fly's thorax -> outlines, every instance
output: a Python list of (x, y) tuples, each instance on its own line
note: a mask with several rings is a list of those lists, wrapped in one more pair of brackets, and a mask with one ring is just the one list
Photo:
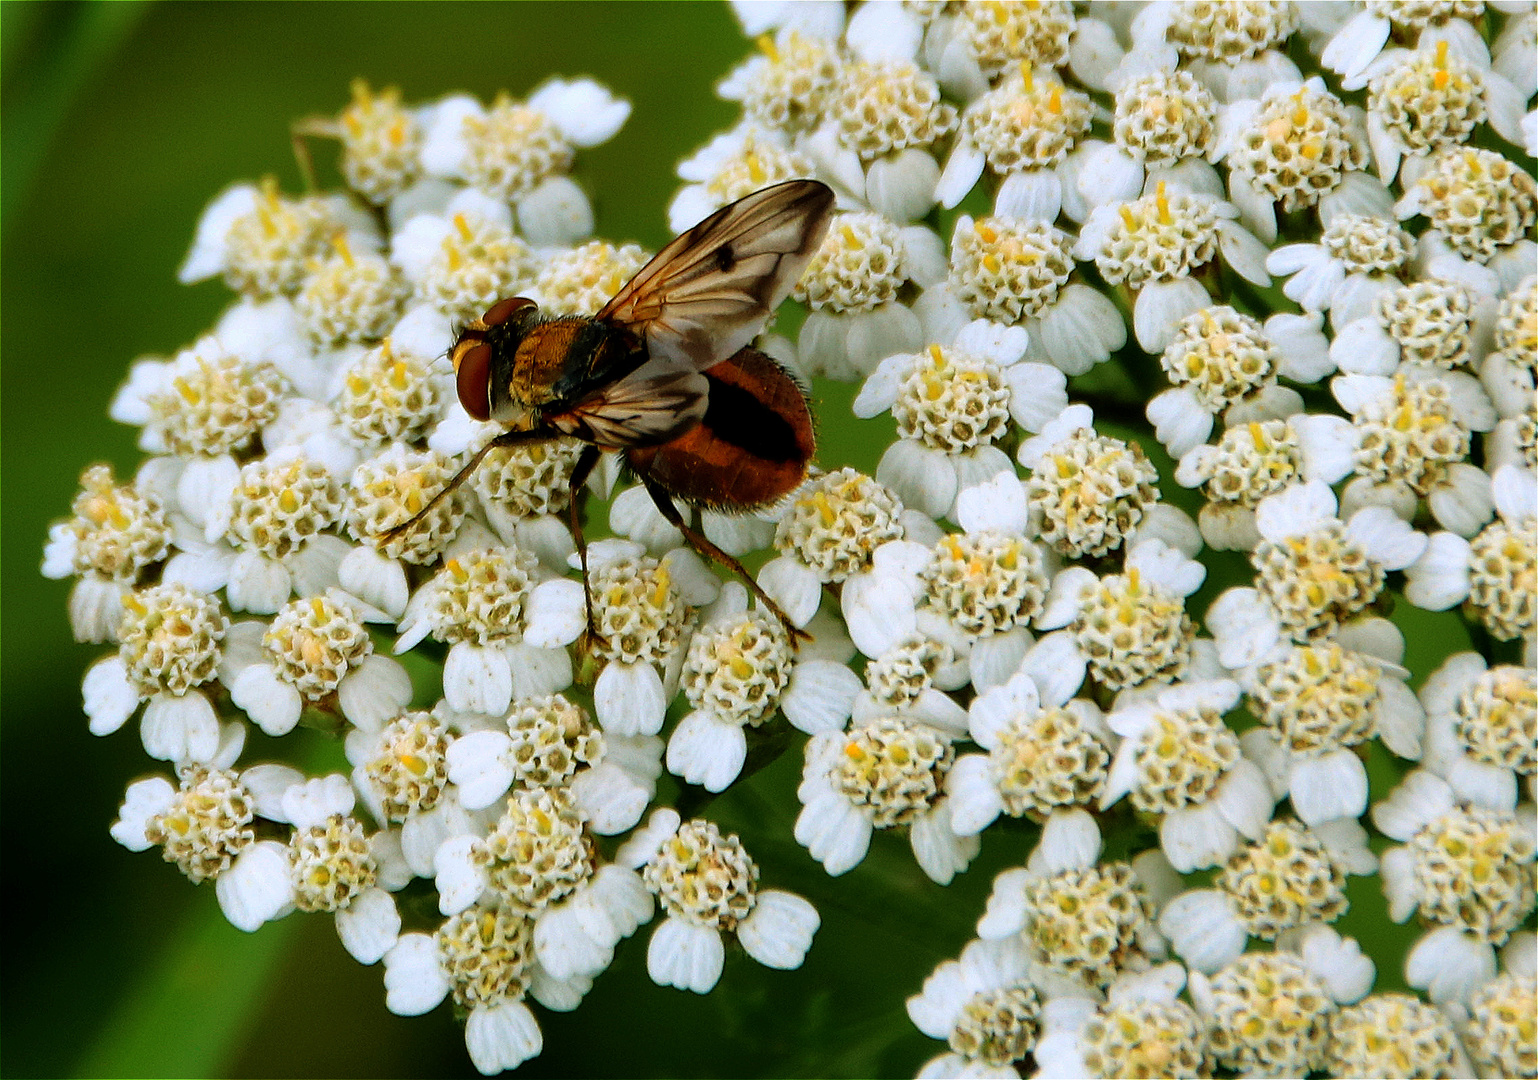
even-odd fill
[(543, 319), (513, 320), (489, 331), (489, 417), (513, 430), (532, 430), (547, 414), (570, 405), (606, 383), (623, 375), (645, 358), (629, 336), (591, 318), (570, 317)]

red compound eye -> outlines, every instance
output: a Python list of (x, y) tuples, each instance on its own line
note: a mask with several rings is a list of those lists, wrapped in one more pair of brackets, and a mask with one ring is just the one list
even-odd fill
[(472, 346), (463, 353), (457, 366), (456, 379), (458, 396), (465, 410), (475, 419), (483, 421), (490, 419), (490, 369), (492, 350), (489, 345), (483, 343)]
[(514, 297), (500, 300), (485, 313), (481, 321), (488, 328), (495, 327), (505, 322), (521, 309), (535, 306), (532, 300), (521, 297)]

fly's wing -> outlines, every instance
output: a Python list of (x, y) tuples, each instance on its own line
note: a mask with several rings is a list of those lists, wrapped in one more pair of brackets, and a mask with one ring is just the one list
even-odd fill
[(562, 432), (609, 450), (650, 446), (665, 442), (698, 423), (707, 408), (709, 384), (704, 376), (692, 371), (661, 371), (650, 361), (635, 373), (598, 390), (561, 413), (548, 417), (548, 422)]
[(715, 212), (671, 242), (629, 282), (595, 317), (627, 329), (645, 342), (652, 362), (675, 370), (702, 371), (734, 354), (761, 331), (771, 312), (787, 296), (822, 241), (835, 199), (830, 187), (813, 180), (792, 180), (759, 191)]

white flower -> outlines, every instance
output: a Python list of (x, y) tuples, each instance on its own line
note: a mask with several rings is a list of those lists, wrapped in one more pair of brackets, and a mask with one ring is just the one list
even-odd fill
[(1221, 414), (1227, 426), (1288, 417), (1303, 411), (1302, 398), (1294, 391), (1277, 385), (1278, 376), (1300, 383), (1314, 383), (1333, 369), (1318, 316), (1276, 314), (1262, 324), (1225, 306), (1206, 307), (1182, 318), (1161, 357), (1161, 365), (1174, 387), (1155, 396), (1147, 404), (1146, 415), (1156, 426), (1156, 435), (1174, 457), (1182, 458), (1210, 438), (1214, 419)]
[(822, 374), (847, 381), (872, 371), (880, 360), (895, 353), (914, 352), (923, 345), (919, 319), (897, 296), (904, 283), (911, 280), (930, 285), (944, 273), (934, 250), (942, 245), (926, 226), (902, 226), (874, 212), (856, 211), (835, 215), (820, 248), (801, 276), (793, 295), (811, 309), (797, 336), (797, 354), (801, 370), (810, 375)]
[(1166, 508), (1167, 513), (1150, 514), (1142, 529), (1147, 538), (1136, 537), (1125, 557), (1123, 572), (1099, 577), (1085, 567), (1069, 566), (1058, 574), (1036, 623), (1042, 629), (1060, 631), (1043, 637), (1035, 648), (1044, 654), (1035, 668), (1072, 693), (1087, 673), (1099, 685), (1118, 692), (1146, 685), (1158, 685), (1212, 667), (1205, 655), (1211, 644), (1198, 647), (1194, 627), (1185, 610), (1184, 600), (1202, 586), (1207, 570), (1192, 558), (1201, 545), (1190, 522), (1177, 510)]
[(447, 705), (458, 712), (505, 714), (512, 700), (542, 696), (565, 688), (571, 682), (571, 664), (564, 646), (575, 640), (585, 624), (585, 611), (580, 585), (563, 577), (549, 577), (534, 557), (515, 548), (494, 547), (458, 552), (447, 559), (443, 569), (419, 588), (402, 615), (395, 653), (405, 653), (428, 635), (451, 645), (444, 663), (443, 690)]
[(957, 960), (945, 960), (926, 978), (921, 992), (906, 999), (909, 1018), (926, 1036), (947, 1041), (952, 1050), (927, 1062), (919, 1071), (919, 1077), (1006, 1077), (1018, 1075), (1010, 1065), (1034, 1050), (1041, 1019), (1041, 994), (1031, 977), (1030, 958), (1019, 935), (999, 940), (973, 940), (966, 945)]
[(873, 829), (908, 825), (915, 858), (928, 876), (940, 884), (948, 883), (957, 872), (965, 869), (980, 847), (976, 836), (957, 837), (950, 825), (951, 806), (943, 793), (945, 776), (955, 757), (950, 741), (961, 733), (885, 717), (859, 725), (848, 732), (829, 732), (813, 736), (806, 746), (806, 758), (798, 794), (803, 806), (795, 825), (795, 837), (833, 876), (844, 874), (864, 859)]
[(519, 788), (507, 799), (504, 812), (486, 831), (452, 835), (441, 843), (433, 857), (440, 912), (452, 916), (472, 909), (477, 902), (505, 905), (522, 913), (530, 922), (533, 953), (543, 969), (556, 978), (593, 978), (609, 966), (617, 943), (651, 918), (654, 908), (639, 875), (624, 864), (599, 864), (586, 829), (585, 817), (567, 789)]
[(787, 180), (813, 176), (815, 168), (810, 159), (793, 148), (789, 138), (778, 130), (747, 122), (717, 136), (694, 154), (679, 163), (677, 173), (688, 183), (677, 192), (668, 208), (669, 225), (673, 232), (682, 233), (714, 211), (755, 191)]
[[(1072, 660), (1066, 656), (1061, 634), (1042, 639), (1026, 653), (1020, 673), (976, 696), (969, 709), (969, 734), (987, 753), (960, 755), (947, 778), (947, 792), (952, 802), (952, 828), (960, 835), (980, 833), (1000, 814), (1042, 816), (1064, 806), (1091, 802), (1100, 796), (1108, 770), (1112, 737), (1099, 709), (1089, 699), (1073, 698)], [(1037, 678), (1052, 695), (1044, 700)]]
[(1218, 864), (1238, 849), (1240, 836), (1257, 840), (1263, 833), (1274, 806), (1273, 795), (1260, 768), (1242, 755), (1238, 737), (1224, 724), (1221, 717), (1238, 703), (1241, 688), (1231, 680), (1218, 679), (1181, 683), (1152, 697), (1118, 708), (1105, 717), (1109, 728), (1121, 737), (1100, 804), (1104, 809), (1127, 795), (1139, 810), (1160, 814), (1160, 846), (1175, 869), (1185, 872)]
[(1371, 618), (1341, 628), (1332, 638), (1298, 645), (1279, 644), (1256, 663), (1235, 673), (1246, 691), (1248, 708), (1263, 722), (1240, 737), (1245, 754), (1262, 766), (1277, 798), (1289, 797), (1299, 818), (1311, 826), (1340, 817), (1358, 818), (1367, 808), (1368, 773), (1353, 748), (1376, 735), (1395, 755), (1414, 760), (1422, 756), (1425, 713), (1404, 680), (1407, 673), (1400, 665), (1405, 643), (1397, 627), (1383, 619)]
[(652, 933), (646, 964), (654, 983), (707, 994), (719, 979), (725, 958), (721, 934), (733, 931), (746, 952), (765, 966), (780, 969), (799, 968), (821, 921), (814, 907), (802, 897), (779, 890), (758, 889), (758, 869), (734, 834), (724, 838), (714, 824), (698, 820), (681, 824), (677, 812), (665, 807), (654, 812), (648, 822), (617, 854), (618, 862), (639, 871), (668, 914)]
[[(630, 541), (613, 539), (594, 543), (587, 548), (588, 581), (593, 601), (594, 653), (606, 662), (593, 686), (595, 715), (605, 731), (626, 736), (655, 734), (661, 729), (668, 703), (676, 692), (686, 649), (685, 626), (693, 609), (707, 605), (719, 595), (720, 583), (689, 548), (678, 548), (657, 560), (644, 556), (644, 549)], [(575, 555), (571, 563), (581, 566)]]
[(438, 103), (425, 122), (422, 161), (428, 175), (464, 181), (487, 195), (514, 204), (523, 234), (536, 244), (570, 243), (584, 238), (592, 229), (592, 211), (584, 193), (566, 175), (577, 148), (593, 147), (611, 139), (628, 118), (631, 106), (589, 78), (571, 81), (557, 79), (546, 82), (521, 104), (502, 96), (487, 109), (468, 96), (452, 96)]
[(1521, 923), (1534, 906), (1534, 823), (1532, 803), (1514, 807), (1514, 784), (1474, 784), (1466, 771), (1458, 776), (1463, 791), (1457, 791), (1434, 770), (1445, 762), (1432, 761), (1408, 774), (1386, 799), (1372, 807), (1372, 820), (1379, 830), (1405, 845), (1388, 849), (1382, 856), (1382, 879), (1391, 918), (1402, 923), (1418, 910), (1423, 921), (1437, 926), (1417, 942), (1406, 961), (1406, 977), (1412, 986), (1426, 989), (1433, 1001), (1464, 1000), (1495, 971), (1495, 950)]
[(433, 934), (415, 932), (402, 935), (383, 959), (387, 1008), (398, 1015), (411, 1016), (430, 1012), (452, 991), (456, 1005), (468, 1013), (464, 1040), (472, 1061), (483, 1075), (495, 1075), (538, 1055), (544, 1044), (535, 1016), (522, 1001), (527, 992), (551, 1009), (566, 1011), (576, 1007), (592, 983), (586, 976), (554, 977), (533, 956), (531, 921), (521, 912), (505, 907), (473, 908), (449, 919)]
[(1532, 669), (1510, 665), (1491, 666), (1476, 652), (1459, 652), (1448, 657), (1427, 679), (1418, 696), (1427, 713), (1425, 765), (1447, 781), (1459, 798), (1483, 806), (1511, 805), (1518, 776), (1533, 774), (1534, 725), (1538, 720)]
[(668, 740), (667, 761), (669, 771), (712, 792), (723, 790), (738, 777), (748, 752), (748, 729), (757, 729), (780, 712), (795, 727), (810, 734), (842, 729), (849, 716), (861, 681), (844, 665), (831, 660), (797, 657), (778, 622), (761, 609), (748, 612), (746, 589), (734, 582), (707, 611), (689, 646), (682, 678), (683, 690), (694, 709), (683, 717)]
[(1357, 943), (1318, 923), (1285, 935), (1274, 952), (1252, 952), (1241, 955), (1210, 977), (1201, 971), (1191, 970), (1189, 990), (1194, 1007), (1208, 1026), (1211, 1047), (1218, 1065), (1249, 1074), (1300, 1075), (1323, 1067), (1332, 1020), (1339, 1005), (1357, 1001), (1370, 990), (1377, 970), (1371, 960), (1362, 955)]
[(1186, 891), (1166, 902), (1157, 923), (1175, 951), (1192, 969), (1211, 974), (1241, 955), (1250, 936), (1273, 940), (1284, 932), (1315, 921), (1332, 922), (1347, 909), (1345, 874), (1369, 874), (1377, 870), (1377, 858), (1367, 849), (1367, 834), (1355, 817), (1342, 817), (1307, 828), (1291, 822), (1273, 820), (1263, 837), (1230, 856), (1211, 887)]
[(334, 588), (327, 595), (292, 601), (279, 612), (270, 626), (259, 622), (238, 623), (231, 628), (227, 656), (220, 670), (220, 679), (230, 690), (231, 700), (269, 735), (284, 735), (296, 726), (306, 702), (314, 702), (335, 691), (341, 714), (359, 729), (376, 730), (405, 707), (411, 696), (410, 680), (405, 670), (393, 659), (375, 654), (353, 598)]
[(1066, 407), (1066, 384), (1061, 372), (1042, 364), (1020, 363), (1027, 342), (1024, 330), (1003, 331), (984, 320), (970, 322), (949, 348), (931, 344), (928, 353), (895, 355), (884, 360), (867, 379), (854, 404), (855, 415), (865, 418), (890, 409), (897, 420), (900, 438), (885, 451), (877, 470), (877, 479), (890, 486), (906, 505), (933, 517), (954, 517), (957, 493), (1012, 468), (1007, 455), (993, 444), (1008, 433), (1011, 415), (1022, 417), (1029, 431), (1037, 417)]
[(1160, 1073), (1199, 1076), (1209, 1071), (1205, 1023), (1188, 1004), (1177, 999), (1186, 983), (1186, 972), (1177, 963), (1166, 963), (1142, 970), (1123, 972), (1108, 986), (1104, 1002), (1095, 997), (1069, 996), (1049, 1002), (1043, 1009), (1041, 1039), (1035, 1051), (1039, 1077), (1111, 1077)]
[(1341, 214), (1328, 224), (1318, 243), (1297, 243), (1278, 247), (1265, 258), (1268, 271), (1279, 276), (1291, 275), (1283, 286), (1284, 293), (1307, 311), (1330, 311), (1333, 328), (1338, 329), (1373, 312), (1380, 297), (1399, 285), (1395, 272), (1407, 265), (1415, 252), (1415, 240), (1385, 216)]
[[(959, 216), (952, 235), (948, 277), (926, 289), (914, 306), (929, 341), (945, 345), (958, 341), (972, 320), (984, 319), (994, 324), (998, 341), (1008, 342), (1015, 326), (1024, 329), (1024, 360), (1054, 365), (1068, 376), (1082, 374), (1126, 344), (1126, 328), (1119, 310), (1105, 295), (1081, 281), (1070, 280), (1074, 272), (1071, 237), (1046, 221), (996, 216), (974, 220), (968, 215)], [(1019, 392), (1030, 396), (1034, 387), (1011, 387)]]
[(1265, 245), (1236, 221), (1240, 211), (1232, 204), (1205, 193), (1182, 191), (1159, 179), (1153, 192), (1137, 200), (1095, 207), (1084, 225), (1074, 249), (1075, 257), (1094, 261), (1109, 284), (1121, 284), (1138, 291), (1133, 313), (1134, 330), (1140, 347), (1149, 352), (1161, 352), (1169, 343), (1179, 319), (1212, 303), (1207, 290), (1190, 275), (1219, 256), (1240, 276), (1258, 285), (1269, 285)]
[[(1257, 570), (1256, 586), (1231, 588), (1218, 597), (1205, 616), (1224, 666), (1232, 670), (1252, 665), (1287, 637), (1298, 640), (1320, 629), (1337, 627), (1360, 615), (1382, 591), (1385, 571), (1410, 567), (1427, 549), (1427, 539), (1383, 505), (1363, 507), (1344, 521), (1336, 516), (1337, 498), (1324, 482), (1313, 479), (1261, 500), (1256, 509), (1256, 526), (1262, 540), (1250, 557)], [(1317, 591), (1295, 588), (1303, 575), (1329, 584)]]
[(661, 770), (662, 741), (654, 736), (603, 735), (597, 731), (583, 709), (558, 694), (516, 700), (505, 718), (488, 727), (471, 730), (449, 743), (445, 755), (448, 779), (458, 790), (460, 804), (473, 811), (496, 805), (513, 785), (547, 787), (566, 783), (595, 834), (611, 835), (634, 827), (655, 792), (655, 782)]
[(1065, 86), (1054, 77), (1046, 76), (1038, 80), (1027, 64), (966, 106), (961, 119), (961, 132), (935, 188), (935, 198), (946, 208), (959, 204), (987, 168), (1002, 176), (993, 208), (998, 216), (1051, 222), (1056, 220), (1063, 207), (1065, 160), (1078, 138), (1089, 130), (1092, 112), (1089, 96)]
[(1433, 533), (1419, 558), (1406, 568), (1406, 597), (1411, 603), (1428, 610), (1443, 610), (1467, 601), (1492, 633), (1504, 641), (1519, 637), (1525, 641), (1527, 663), (1532, 663), (1534, 635), (1533, 569), (1538, 548), (1538, 485), (1531, 471), (1515, 465), (1503, 465), (1491, 479), (1491, 495), (1499, 517), (1469, 541), (1453, 532)]

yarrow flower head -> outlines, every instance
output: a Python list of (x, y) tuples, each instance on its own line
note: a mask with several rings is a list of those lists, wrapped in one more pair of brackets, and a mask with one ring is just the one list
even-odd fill
[[(551, 340), (589, 320), (650, 262), (648, 249), (606, 236), (583, 153), (617, 134), (631, 107), (592, 78), (551, 79), (526, 96), (450, 94), (424, 103), (356, 81), (349, 101), (294, 126), (307, 185), (340, 174), (343, 190), (290, 196), (270, 180), (232, 185), (203, 212), (181, 280), (224, 279), (232, 304), (189, 346), (136, 360), (109, 407), (147, 457), (129, 473), (93, 466), (47, 539), (42, 572), (68, 584), (71, 630), (105, 646), (80, 684), (89, 727), (168, 766), (127, 786), (111, 835), (130, 850), (158, 848), (242, 930), (323, 912), (351, 957), (380, 967), (389, 1010), (415, 1016), (451, 999), (472, 1065), (488, 1076), (518, 1067), (544, 1049), (543, 1010), (573, 1011), (607, 969), (640, 957), (658, 986), (734, 995), (753, 976), (731, 952), (789, 972), (811, 957), (821, 916), (788, 886), (837, 903), (848, 882), (797, 885), (785, 833), (811, 857), (813, 877), (881, 879), (903, 845), (927, 882), (904, 893), (914, 946), (882, 960), (916, 1027), (939, 1045), (919, 1076), (1526, 1075), (1533, 1073), (1538, 492), (1532, 71), (1538, 21), (1508, 0), (1367, 1), (1350, 9), (1270, 0), (1109, 5), (911, 0), (902, 4), (734, 3), (747, 58), (715, 86), (732, 116), (679, 162), (665, 218), (678, 236), (755, 192), (797, 180), (831, 192), (813, 252), (727, 209), (720, 218), (775, 248), (777, 312), (737, 242), (709, 249), (634, 319), (621, 387), (709, 385), (706, 419), (654, 448), (472, 418), (453, 384), (479, 372), (455, 335), (518, 296), (546, 311)], [(783, 370), (786, 391), (820, 403), (821, 446), (788, 445), (760, 388), (721, 376), (725, 339)], [(923, 909), (941, 890), (978, 937), (936, 967)], [(1028, 859), (984, 882), (965, 877), (989, 830), (1033, 835)], [(1394, 925), (1361, 946), (1331, 928), (1366, 914), (1379, 887)], [(691, 498), (689, 455), (729, 477), (712, 500)], [(779, 499), (739, 500), (766, 462), (787, 479)], [(335, 740), (349, 773), (315, 771), (317, 740)], [(604, 405), (558, 385), (549, 414)], [(1373, 986), (1383, 963), (1403, 964), (1403, 980)]]

